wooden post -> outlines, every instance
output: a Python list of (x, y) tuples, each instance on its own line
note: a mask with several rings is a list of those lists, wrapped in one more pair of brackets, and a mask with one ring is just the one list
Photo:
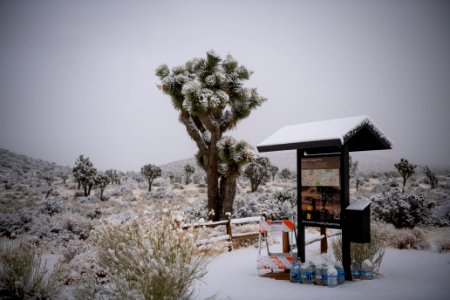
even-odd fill
[(305, 261), (305, 230), (304, 226), (302, 222), (302, 210), (301, 203), (302, 205), (301, 191), (302, 187), (301, 174), (301, 160), (303, 157), (303, 149), (297, 149), (297, 238), (296, 242), (297, 246), (297, 256), (303, 264)]
[(224, 214), (227, 219), (226, 230), (226, 234), (229, 235), (230, 239), (230, 243), (228, 248), (230, 253), (231, 250), (232, 252), (232, 242), (233, 238), (232, 236), (231, 219), (231, 213), (228, 212)]
[(342, 239), (342, 250), (343, 266), (345, 274), (345, 280), (352, 281), (352, 276), (350, 267), (351, 263), (351, 258), (350, 254), (351, 248), (350, 241), (347, 235), (346, 222), (347, 217), (345, 212), (345, 208), (349, 205), (349, 152), (348, 145), (346, 142), (341, 149), (340, 162), (340, 172), (341, 194), (341, 217)]
[(327, 253), (328, 248), (327, 237), (326, 227), (320, 227), (320, 234), (325, 236), (325, 237), (321, 239), (321, 254), (326, 253)]
[(282, 252), (284, 253), (288, 253), (290, 252), (289, 237), (289, 232), (282, 232)]

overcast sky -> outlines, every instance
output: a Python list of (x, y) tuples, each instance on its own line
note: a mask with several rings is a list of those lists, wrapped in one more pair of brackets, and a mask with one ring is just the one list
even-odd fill
[(191, 157), (196, 151), (168, 97), (157, 89), (158, 79), (153, 73), (160, 64), (179, 65), (194, 57), (203, 57), (212, 48), (223, 57), (229, 53), (255, 73), (246, 86), (255, 88), (269, 100), (255, 111), (230, 134), (255, 146), (284, 125), (366, 114), (394, 141), (394, 150), (380, 151), (380, 155), (396, 159), (402, 157), (421, 164), (450, 166), (450, 1), (151, 1), (15, 1), (1, 0), (0, 8), (0, 148), (66, 165), (72, 165), (79, 154), (87, 154), (99, 169), (137, 170), (146, 163), (160, 164)]

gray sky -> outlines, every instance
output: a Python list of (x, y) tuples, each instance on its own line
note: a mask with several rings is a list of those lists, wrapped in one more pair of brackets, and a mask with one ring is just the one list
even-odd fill
[(0, 147), (20, 153), (72, 166), (78, 154), (86, 154), (99, 169), (115, 168), (125, 170), (137, 170), (145, 163), (162, 164), (192, 156), (196, 151), (168, 97), (157, 89), (158, 78), (153, 73), (160, 64), (179, 65), (194, 57), (204, 56), (207, 50), (213, 49), (222, 56), (229, 53), (255, 73), (246, 86), (254, 87), (269, 100), (229, 134), (255, 145), (282, 126), (306, 122), (366, 114), (394, 141), (394, 150), (376, 153), (395, 159), (403, 157), (420, 164), (450, 165), (450, 1), (160, 1), (4, 1), (0, 3)]

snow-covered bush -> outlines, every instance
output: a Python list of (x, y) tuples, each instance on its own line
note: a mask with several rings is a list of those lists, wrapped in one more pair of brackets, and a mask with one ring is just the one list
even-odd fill
[(267, 212), (272, 219), (280, 219), (286, 217), (294, 216), (296, 213), (296, 209), (290, 201), (281, 201), (277, 198), (279, 195), (278, 193), (272, 194), (256, 194), (248, 193), (236, 198), (234, 205), (233, 214), (232, 213), (233, 218), (237, 218), (261, 215), (263, 212)]
[(190, 220), (197, 220), (203, 218), (203, 219), (207, 219), (208, 215), (207, 202), (207, 197), (203, 197), (200, 199), (186, 210), (185, 211), (185, 219)]
[(118, 226), (104, 225), (97, 233), (96, 240), (99, 247), (98, 258), (99, 265), (107, 270), (111, 274), (110, 287), (115, 296), (120, 299), (188, 299), (193, 293), (192, 285), (194, 281), (202, 278), (206, 273), (206, 267), (209, 260), (209, 255), (207, 251), (198, 251), (196, 237), (190, 232), (178, 231), (168, 217), (160, 220), (153, 220), (152, 226), (134, 221), (128, 224)]
[(401, 228), (405, 227), (412, 228), (416, 225), (421, 224), (428, 224), (432, 223), (431, 216), (431, 209), (434, 204), (425, 200), (423, 195), (418, 196), (413, 194), (403, 193), (398, 188), (394, 188), (392, 191), (385, 192), (380, 195), (375, 195), (370, 198), (372, 202), (372, 215), (375, 220), (380, 220), (388, 223), (392, 223), (396, 228)]
[(2, 242), (0, 245), (0, 295), (6, 299), (48, 299), (58, 295), (62, 286), (62, 276), (57, 265), (54, 271), (50, 273), (42, 260), (42, 252), (33, 246), (19, 242)]
[(50, 197), (46, 199), (46, 200), (42, 205), (39, 211), (43, 214), (47, 214), (51, 216), (55, 214), (64, 212), (69, 210), (68, 206), (60, 199), (55, 197)]

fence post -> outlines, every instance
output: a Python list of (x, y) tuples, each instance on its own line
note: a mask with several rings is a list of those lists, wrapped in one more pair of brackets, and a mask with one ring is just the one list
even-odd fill
[(327, 237), (326, 227), (320, 227), (320, 234), (325, 236), (321, 240), (321, 254), (326, 253), (327, 253), (328, 248)]
[(232, 251), (232, 242), (233, 238), (232, 236), (231, 219), (231, 213), (226, 211), (225, 216), (227, 218), (226, 231), (227, 235), (229, 235), (230, 239), (229, 251)]

